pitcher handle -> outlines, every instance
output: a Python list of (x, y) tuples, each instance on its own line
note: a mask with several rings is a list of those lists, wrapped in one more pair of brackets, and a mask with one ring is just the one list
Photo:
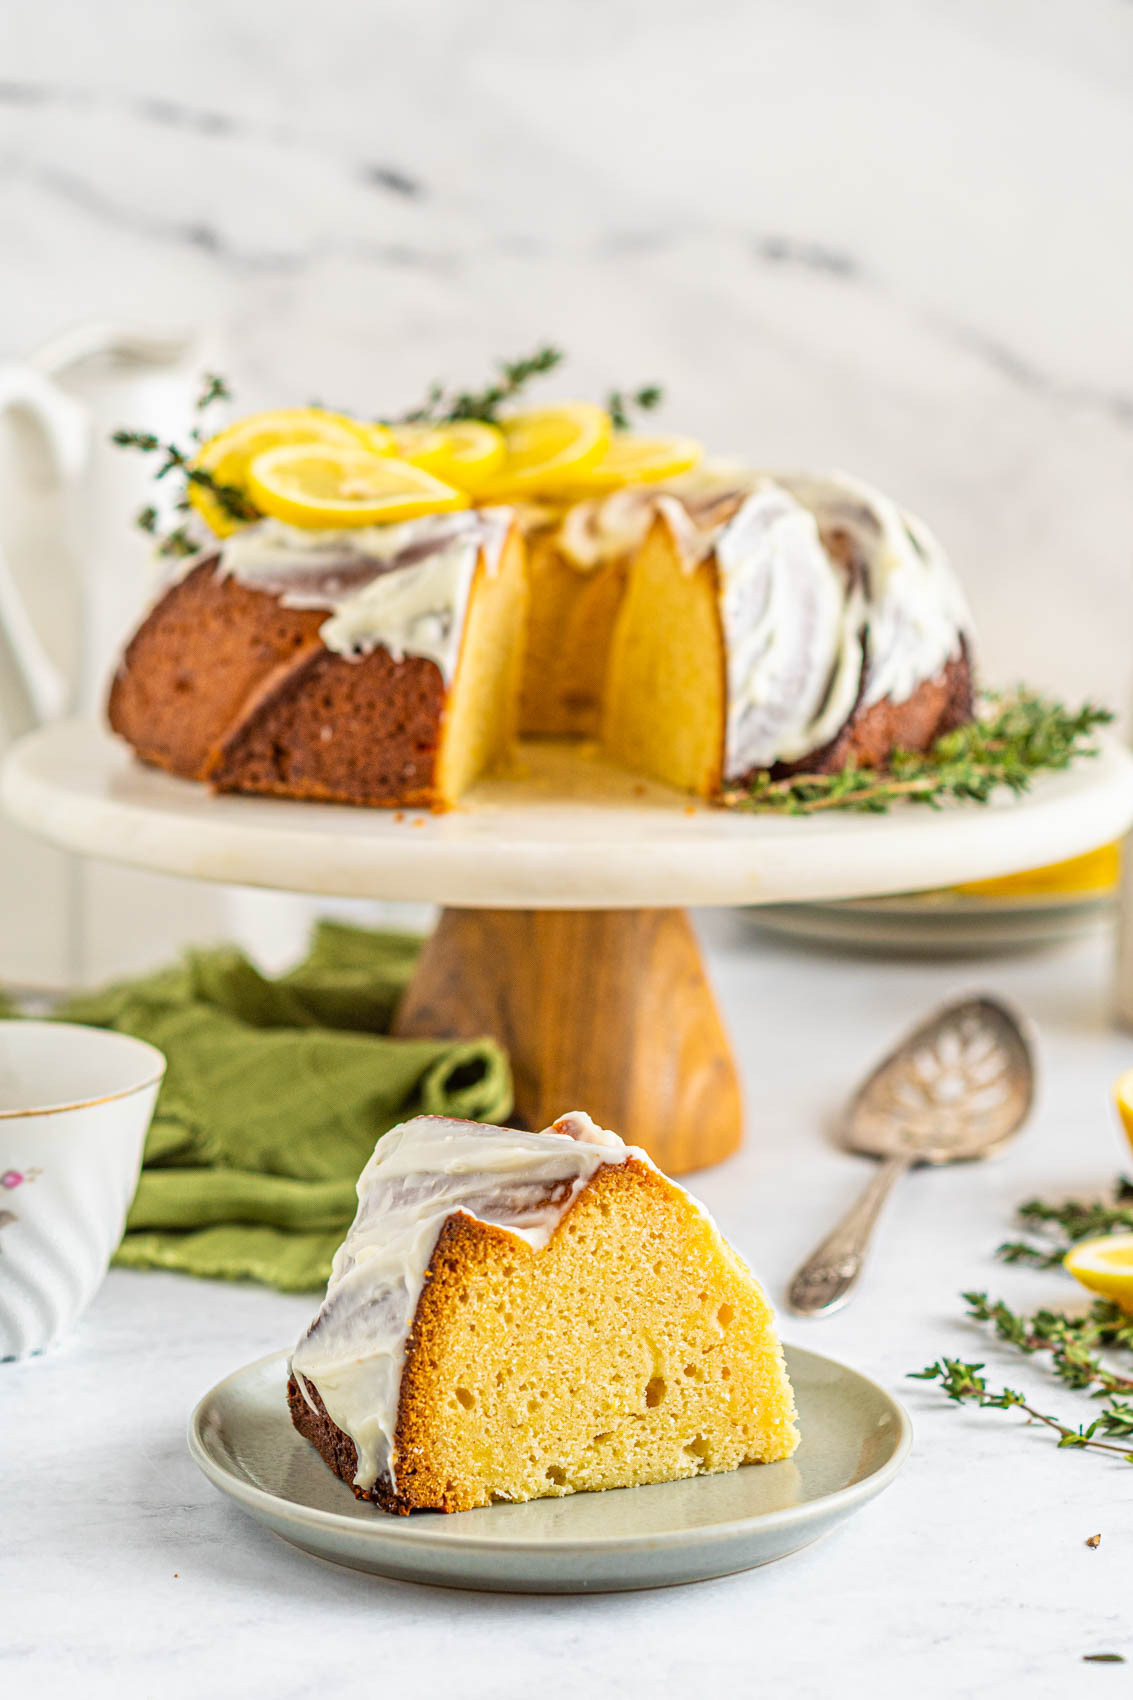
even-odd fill
[[(51, 659), (30, 616), (13, 572), (0, 546), (0, 699), (6, 707), (5, 724), (9, 732), (22, 732), (63, 715), (70, 704), (73, 686)], [(25, 364), (0, 368), (0, 414), (19, 411), (29, 417), (41, 432), (61, 484), (71, 483), (83, 473), (89, 456), (89, 429), (85, 411), (46, 375)]]

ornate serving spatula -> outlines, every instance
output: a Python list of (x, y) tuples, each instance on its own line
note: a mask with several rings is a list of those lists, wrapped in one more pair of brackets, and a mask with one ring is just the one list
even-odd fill
[(847, 1302), (863, 1264), (869, 1236), (893, 1185), (911, 1166), (973, 1160), (994, 1154), (1020, 1129), (1031, 1107), (1035, 1085), (1032, 1049), (1020, 1019), (1003, 1002), (981, 995), (947, 1005), (915, 1029), (871, 1074), (850, 1103), (841, 1135), (848, 1149), (882, 1159), (882, 1166), (851, 1210), (796, 1273), (788, 1293), (788, 1305), (799, 1314), (826, 1314)]

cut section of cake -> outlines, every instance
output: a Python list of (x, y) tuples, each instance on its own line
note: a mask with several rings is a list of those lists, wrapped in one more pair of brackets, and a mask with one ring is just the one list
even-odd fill
[(683, 536), (695, 538), (697, 558), (724, 514), (730, 513), (760, 476), (729, 462), (713, 461), (690, 473), (659, 483), (635, 485), (564, 504), (525, 504), (516, 515), (528, 543), (531, 591), (520, 719), (521, 732), (539, 736), (596, 738), (600, 735), (611, 644), (633, 563), (659, 510), (668, 512)]
[(770, 1310), (755, 1279), (700, 1205), (656, 1169), (646, 1154), (574, 1112), (539, 1134), (425, 1116), (403, 1124), (382, 1138), (358, 1183), (358, 1214), (335, 1258), (324, 1304), (293, 1354), (288, 1400), (293, 1423), (357, 1496), (398, 1514), (424, 1508), (454, 1513), (489, 1504), (665, 1481), (786, 1458), (798, 1444), (793, 1398)]
[(926, 529), (884, 497), (843, 476), (763, 479), (716, 510), (715, 524), (671, 498), (657, 502), (649, 531), (633, 563), (612, 639), (602, 721), (602, 741), (616, 762), (710, 799), (760, 772), (834, 772), (849, 763), (881, 765), (896, 747), (919, 751), (973, 715), (966, 602), (946, 558)]
[(527, 606), (524, 547), (506, 512), (441, 514), (396, 524), (327, 532), (306, 531), (268, 519), (243, 528), (206, 554), (166, 589), (128, 646), (111, 688), (109, 724), (148, 762), (223, 791), (254, 792), (380, 806), (450, 807), (482, 773), (505, 762), (514, 741)]

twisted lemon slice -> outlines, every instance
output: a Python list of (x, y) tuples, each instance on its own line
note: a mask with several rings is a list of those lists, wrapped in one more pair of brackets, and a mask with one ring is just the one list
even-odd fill
[(481, 499), (498, 500), (555, 492), (566, 488), (605, 456), (611, 440), (611, 421), (605, 410), (591, 403), (573, 402), (515, 415), (499, 422), (508, 455), (498, 472), (483, 483), (478, 492)]
[[(394, 453), (394, 437), (386, 427), (353, 420), (347, 416), (320, 409), (299, 407), (258, 412), (238, 420), (206, 442), (190, 463), (193, 468), (209, 473), (216, 482), (249, 496), (248, 473), (252, 461), (267, 450), (288, 444), (322, 444), (350, 449), (365, 449), (374, 456)], [(229, 513), (208, 488), (190, 481), (188, 500), (218, 536), (227, 536), (242, 522)]]
[(507, 449), (503, 433), (496, 426), (480, 421), (459, 421), (443, 425), (399, 425), (393, 428), (395, 451), (401, 458), (423, 468), (458, 488), (476, 491), (493, 477), (507, 460)]
[(1114, 1233), (1085, 1241), (1073, 1247), (1064, 1258), (1064, 1267), (1086, 1288), (1110, 1300), (1123, 1310), (1133, 1312), (1133, 1233)]
[(247, 471), (249, 496), (261, 512), (303, 529), (329, 529), (389, 523), (468, 507), (468, 495), (446, 484), (419, 466), (354, 447), (298, 443), (271, 448), (254, 459)]
[(600, 460), (571, 480), (570, 493), (580, 499), (607, 493), (632, 484), (657, 482), (678, 476), (694, 468), (703, 458), (703, 447), (692, 438), (677, 435), (649, 437), (618, 431), (612, 435), (607, 450)]

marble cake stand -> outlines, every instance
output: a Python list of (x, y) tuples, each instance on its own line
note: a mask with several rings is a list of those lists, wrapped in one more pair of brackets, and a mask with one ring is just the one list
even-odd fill
[(17, 821), (69, 850), (178, 875), (316, 894), (441, 903), (444, 907), (397, 1020), (405, 1036), (495, 1034), (509, 1049), (515, 1074), (517, 1120), (538, 1128), (574, 1106), (647, 1149), (673, 1173), (728, 1156), (741, 1140), (742, 1109), (735, 1065), (684, 905), (740, 905), (875, 896), (1000, 875), (1078, 854), (1124, 834), (1133, 822), (1133, 757), (1113, 738), (1065, 773), (1041, 776), (1027, 797), (937, 811), (905, 807), (883, 816), (747, 817), (701, 806), (561, 745), (525, 745), (521, 772), (479, 787), (461, 808), (443, 816), (225, 796), (142, 767), (124, 746), (95, 724), (68, 720), (37, 731), (12, 747), (0, 775), (0, 801)]

